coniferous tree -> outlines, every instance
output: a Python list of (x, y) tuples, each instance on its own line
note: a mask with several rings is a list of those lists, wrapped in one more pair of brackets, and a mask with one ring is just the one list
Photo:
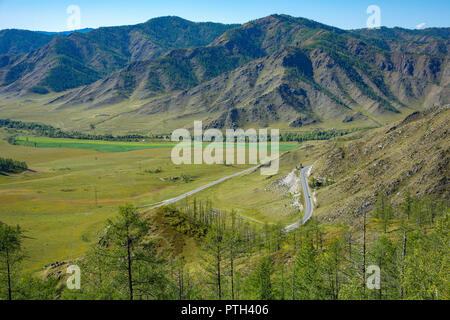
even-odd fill
[(24, 258), (23, 248), (22, 245), (24, 237), (23, 231), (21, 230), (20, 226), (14, 227), (8, 225), (0, 222), (0, 272), (1, 279), (0, 283), (5, 284), (0, 287), (2, 290), (2, 295), (7, 299), (11, 301), (14, 297), (15, 284), (18, 282), (20, 264)]
[(375, 212), (375, 216), (379, 221), (379, 222), (383, 229), (384, 233), (387, 233), (387, 230), (390, 222), (393, 217), (393, 209), (388, 198), (384, 195), (380, 195), (377, 200)]
[(372, 263), (380, 268), (380, 286), (377, 290), (377, 297), (380, 301), (384, 298), (396, 298), (398, 283), (398, 272), (396, 254), (396, 250), (392, 241), (384, 235), (381, 235), (372, 246), (370, 253)]
[(436, 219), (433, 231), (425, 233), (422, 229), (411, 232), (409, 243), (409, 249), (405, 261), (404, 277), (402, 283), (405, 298), (410, 299), (441, 299), (446, 300), (450, 299), (450, 282), (448, 272), (450, 268), (450, 263), (449, 222), (447, 209), (445, 209), (444, 214)]
[(320, 299), (324, 299), (326, 295), (324, 292), (323, 287), (321, 271), (319, 268), (319, 252), (313, 245), (312, 239), (308, 239), (308, 241), (304, 241), (297, 252), (295, 263), (295, 298), (301, 300)]
[(164, 261), (156, 254), (155, 244), (145, 239), (149, 231), (149, 224), (139, 214), (136, 207), (128, 205), (119, 208), (119, 215), (115, 218), (108, 220), (105, 234), (102, 238), (99, 244), (100, 248), (93, 252), (93, 259), (101, 263), (105, 271), (102, 276), (109, 291), (114, 291), (119, 298), (127, 298), (131, 300), (136, 298), (143, 299), (156, 299), (164, 297), (169, 294), (168, 285), (168, 280), (164, 271), (163, 273), (163, 265)]
[(223, 293), (223, 264), (225, 259), (226, 243), (224, 237), (224, 230), (217, 225), (213, 225), (207, 235), (205, 239), (203, 248), (206, 254), (205, 260), (206, 260), (206, 271), (209, 277), (209, 281), (213, 286), (214, 297), (218, 299), (222, 299)]
[(330, 294), (331, 294), (330, 298), (335, 300), (339, 299), (339, 295), (340, 289), (342, 285), (342, 269), (344, 261), (345, 252), (344, 243), (343, 239), (339, 237), (335, 237), (328, 246), (324, 254), (323, 261), (322, 260), (323, 265), (322, 269), (324, 274), (326, 278), (326, 282), (328, 285)]
[(249, 278), (249, 287), (251, 288), (252, 298), (260, 300), (273, 300), (274, 296), (271, 278), (273, 271), (273, 267), (271, 259), (268, 257), (264, 257), (258, 264), (256, 268)]
[(236, 228), (236, 212), (233, 210), (231, 213), (231, 228), (225, 232), (225, 240), (229, 264), (230, 285), (231, 291), (231, 299), (234, 300), (236, 292), (235, 291), (235, 266), (236, 260), (240, 254), (239, 247), (240, 243), (240, 239), (238, 231)]
[(407, 239), (408, 235), (407, 235), (409, 228), (409, 220), (411, 215), (412, 209), (412, 204), (413, 200), (409, 192), (405, 196), (404, 200), (400, 207), (402, 214), (401, 219), (401, 223), (400, 227), (402, 232), (402, 251), (401, 258), (400, 291), (400, 298), (404, 298), (404, 292), (403, 281), (405, 270), (405, 263), (407, 251)]

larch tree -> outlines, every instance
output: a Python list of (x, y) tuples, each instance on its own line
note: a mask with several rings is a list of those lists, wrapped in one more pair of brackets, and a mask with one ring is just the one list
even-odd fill
[(273, 266), (270, 257), (264, 257), (258, 264), (256, 268), (250, 276), (249, 279), (249, 285), (251, 289), (252, 298), (260, 300), (273, 300), (274, 296), (271, 278), (273, 271)]
[(8, 300), (13, 300), (13, 291), (14, 283), (16, 282), (20, 264), (24, 258), (22, 243), (25, 236), (24, 236), (23, 232), (19, 226), (13, 227), (0, 222), (0, 272), (5, 281), (1, 281), (2, 283), (6, 283), (6, 289), (7, 293), (6, 296)]

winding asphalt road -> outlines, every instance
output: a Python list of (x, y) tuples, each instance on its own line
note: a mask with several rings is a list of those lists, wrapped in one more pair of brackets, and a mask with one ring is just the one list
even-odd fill
[[(312, 166), (308, 166), (301, 169), (300, 173), (300, 177), (304, 196), (305, 208), (305, 213), (301, 221), (299, 221), (285, 228), (285, 232), (288, 232), (299, 227), (300, 225), (305, 223), (311, 218), (313, 211), (313, 205), (309, 188), (307, 178), (308, 173)], [(141, 207), (142, 208), (151, 207), (148, 209), (153, 209), (168, 205), (174, 203), (192, 195), (215, 185), (232, 178), (246, 173), (254, 171), (261, 167), (261, 163), (260, 165), (244, 170), (217, 180), (174, 198), (169, 199)]]
[(307, 180), (307, 176), (310, 169), (311, 170), (312, 166), (308, 166), (303, 168), (302, 168), (300, 172), (300, 177), (303, 191), (305, 207), (304, 215), (301, 221), (299, 221), (285, 228), (285, 231), (288, 232), (299, 227), (301, 225), (299, 224), (304, 224), (311, 218), (313, 211), (313, 205), (309, 188)]

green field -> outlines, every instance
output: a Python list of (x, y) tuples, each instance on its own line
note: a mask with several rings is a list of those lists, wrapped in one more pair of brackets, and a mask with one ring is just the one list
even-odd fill
[[(118, 206), (127, 203), (143, 206), (174, 197), (249, 167), (245, 165), (174, 165), (170, 159), (172, 143), (137, 143), (59, 139), (35, 137), (23, 137), (18, 139), (22, 145), (11, 145), (6, 141), (9, 134), (0, 128), (0, 156), (26, 162), (31, 170), (18, 174), (0, 174), (0, 221), (13, 225), (20, 224), (29, 236), (25, 244), (29, 258), (24, 266), (28, 270), (36, 271), (48, 263), (80, 257), (95, 240), (106, 219), (116, 214)], [(243, 215), (258, 222), (271, 221), (291, 222), (298, 217), (298, 211), (280, 215), (277, 204), (289, 201), (280, 195), (272, 192), (264, 191), (264, 186), (269, 180), (259, 172), (232, 179), (196, 195), (197, 198), (208, 199), (225, 209), (236, 209)], [(280, 150), (291, 154), (298, 153), (298, 144), (280, 144)], [(292, 163), (282, 162), (279, 175), (292, 169)], [(251, 207), (261, 199), (265, 201), (259, 206)], [(187, 182), (179, 178), (186, 175), (191, 178)]]
[[(41, 148), (65, 148), (88, 149), (105, 152), (124, 152), (147, 149), (167, 148), (171, 148), (177, 145), (177, 143), (173, 142), (144, 143), (136, 142), (120, 142), (108, 141), (86, 140), (64, 139), (41, 137), (16, 137), (15, 142), (18, 145)], [(285, 151), (297, 148), (301, 145), (297, 143), (281, 143), (279, 147), (279, 151)], [(211, 143), (204, 142), (203, 146), (211, 145)], [(267, 143), (268, 150), (271, 150), (271, 144)], [(247, 144), (244, 146), (247, 148), (252, 147)], [(212, 145), (219, 146), (220, 144), (213, 144)], [(226, 143), (222, 145), (226, 148)]]
[(67, 139), (61, 139), (41, 137), (16, 137), (15, 143), (18, 145), (41, 148), (63, 148), (90, 149), (105, 152), (124, 152), (147, 149), (166, 148), (171, 148), (177, 144), (173, 143), (165, 142), (157, 143), (122, 142), (106, 141), (85, 140)]

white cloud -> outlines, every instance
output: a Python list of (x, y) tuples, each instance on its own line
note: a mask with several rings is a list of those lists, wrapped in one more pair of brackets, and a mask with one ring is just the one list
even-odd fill
[(414, 28), (417, 29), (422, 29), (426, 24), (427, 23), (423, 22), (419, 24)]

